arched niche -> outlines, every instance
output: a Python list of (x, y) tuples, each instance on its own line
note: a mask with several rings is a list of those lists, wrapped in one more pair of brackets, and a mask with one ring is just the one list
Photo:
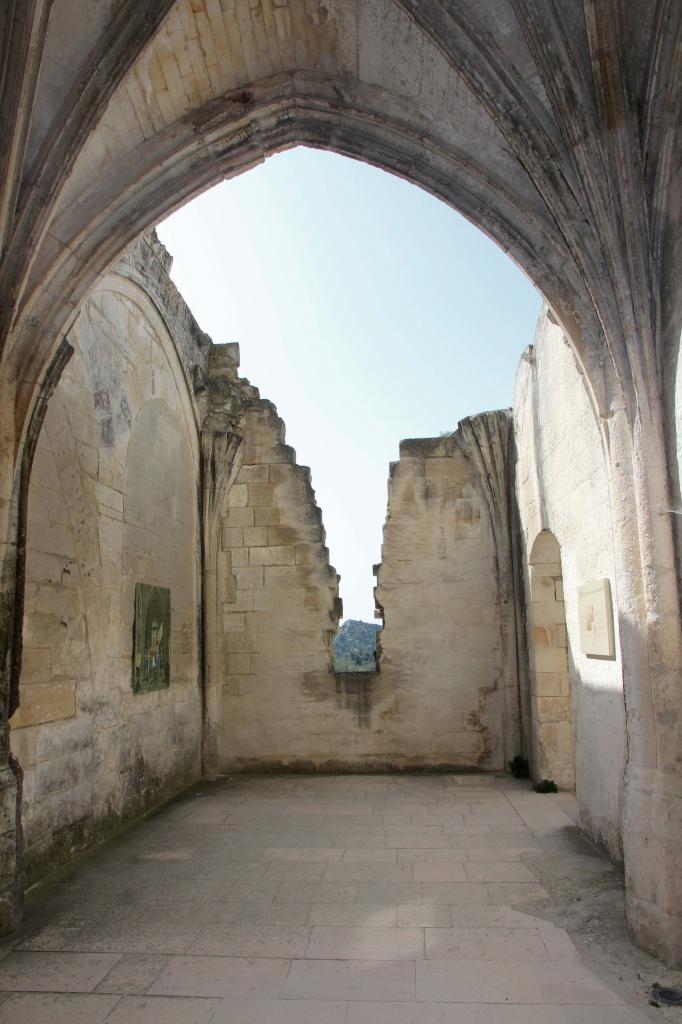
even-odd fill
[(566, 622), (560, 545), (550, 530), (542, 530), (534, 540), (529, 559), (530, 596), (529, 645), (531, 673), (531, 774), (536, 780), (545, 779), (553, 780), (560, 790), (575, 790), (575, 743), (568, 655)]

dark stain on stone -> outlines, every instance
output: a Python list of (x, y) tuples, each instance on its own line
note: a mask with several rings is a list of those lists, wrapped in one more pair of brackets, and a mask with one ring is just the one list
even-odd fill
[(336, 693), (340, 706), (354, 712), (359, 726), (365, 728), (369, 728), (371, 716), (373, 692), (373, 684), (377, 674), (373, 672), (341, 673), (336, 672), (334, 676)]
[(378, 675), (378, 672), (336, 673), (331, 672), (325, 673), (308, 672), (304, 676), (302, 686), (303, 693), (314, 701), (333, 700), (339, 709), (350, 711), (356, 716), (358, 725), (364, 728), (369, 728), (373, 701), (373, 684)]
[(475, 767), (485, 770), (494, 755), (496, 740), (489, 727), (484, 724), (485, 718), (490, 712), (488, 705), (488, 697), (497, 692), (497, 686), (479, 688), (478, 699), (478, 708), (470, 711), (467, 718), (467, 726), (469, 730), (479, 733), (481, 740), (481, 748), (476, 758)]
[(318, 6), (317, 11), (306, 13), (306, 19), (308, 24), (317, 27), (324, 25), (329, 20), (329, 11), (321, 2)]
[(96, 410), (102, 412), (109, 414), (111, 411), (111, 401), (109, 392), (104, 389), (100, 389), (94, 392), (94, 405)]
[(310, 759), (265, 759), (240, 757), (230, 764), (229, 771), (237, 775), (309, 774), (318, 776), (322, 774), (334, 775), (339, 774), (359, 775), (374, 774), (396, 774), (421, 776), (425, 775), (456, 774), (461, 775), (480, 774), (481, 770), (475, 767), (451, 762), (445, 762), (434, 764), (425, 764), (417, 760), (403, 763), (395, 760), (367, 760), (359, 759), (356, 763), (337, 759), (314, 761)]
[(113, 421), (111, 417), (107, 417), (99, 420), (99, 427), (101, 443), (103, 447), (113, 447), (115, 434), (114, 433)]
[(120, 417), (129, 429), (130, 429), (132, 422), (132, 416), (128, 400), (126, 395), (122, 395), (120, 402)]

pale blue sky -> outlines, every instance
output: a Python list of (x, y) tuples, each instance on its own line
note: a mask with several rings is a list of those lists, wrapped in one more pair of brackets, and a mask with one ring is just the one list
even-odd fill
[(512, 405), (514, 375), (523, 348), (531, 342), (541, 300), (538, 292), (500, 249), (453, 210), (415, 186), (365, 164), (323, 152), (299, 148), (274, 157), (250, 171), (203, 194), (158, 226), (159, 236), (174, 257), (172, 276), (201, 326), (216, 342), (239, 341), (242, 373), (276, 404), (300, 463), (310, 466), (333, 563), (340, 574), (345, 617), (373, 621), (372, 564), (379, 561), (389, 461), (397, 459), (400, 438), (438, 436), (469, 414)]

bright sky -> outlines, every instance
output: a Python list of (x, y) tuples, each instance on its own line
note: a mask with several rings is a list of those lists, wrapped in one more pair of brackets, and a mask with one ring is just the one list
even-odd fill
[(540, 294), (500, 249), (449, 207), (413, 185), (370, 166), (328, 153), (299, 148), (272, 158), (242, 176), (218, 185), (161, 223), (157, 233), (174, 258), (171, 275), (199, 323), (216, 342), (239, 341), (241, 348), (241, 373), (277, 406), (300, 464), (310, 466), (333, 564), (340, 575), (345, 618), (374, 619), (372, 564), (380, 561), (389, 462), (396, 459), (401, 438), (438, 436), (469, 414), (512, 405), (514, 376), (522, 349), (532, 341)]

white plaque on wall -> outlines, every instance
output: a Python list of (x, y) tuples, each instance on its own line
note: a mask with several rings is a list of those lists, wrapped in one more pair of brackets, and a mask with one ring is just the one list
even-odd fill
[(585, 655), (613, 658), (615, 654), (612, 604), (609, 580), (605, 578), (584, 583), (578, 587), (578, 604), (581, 650)]

